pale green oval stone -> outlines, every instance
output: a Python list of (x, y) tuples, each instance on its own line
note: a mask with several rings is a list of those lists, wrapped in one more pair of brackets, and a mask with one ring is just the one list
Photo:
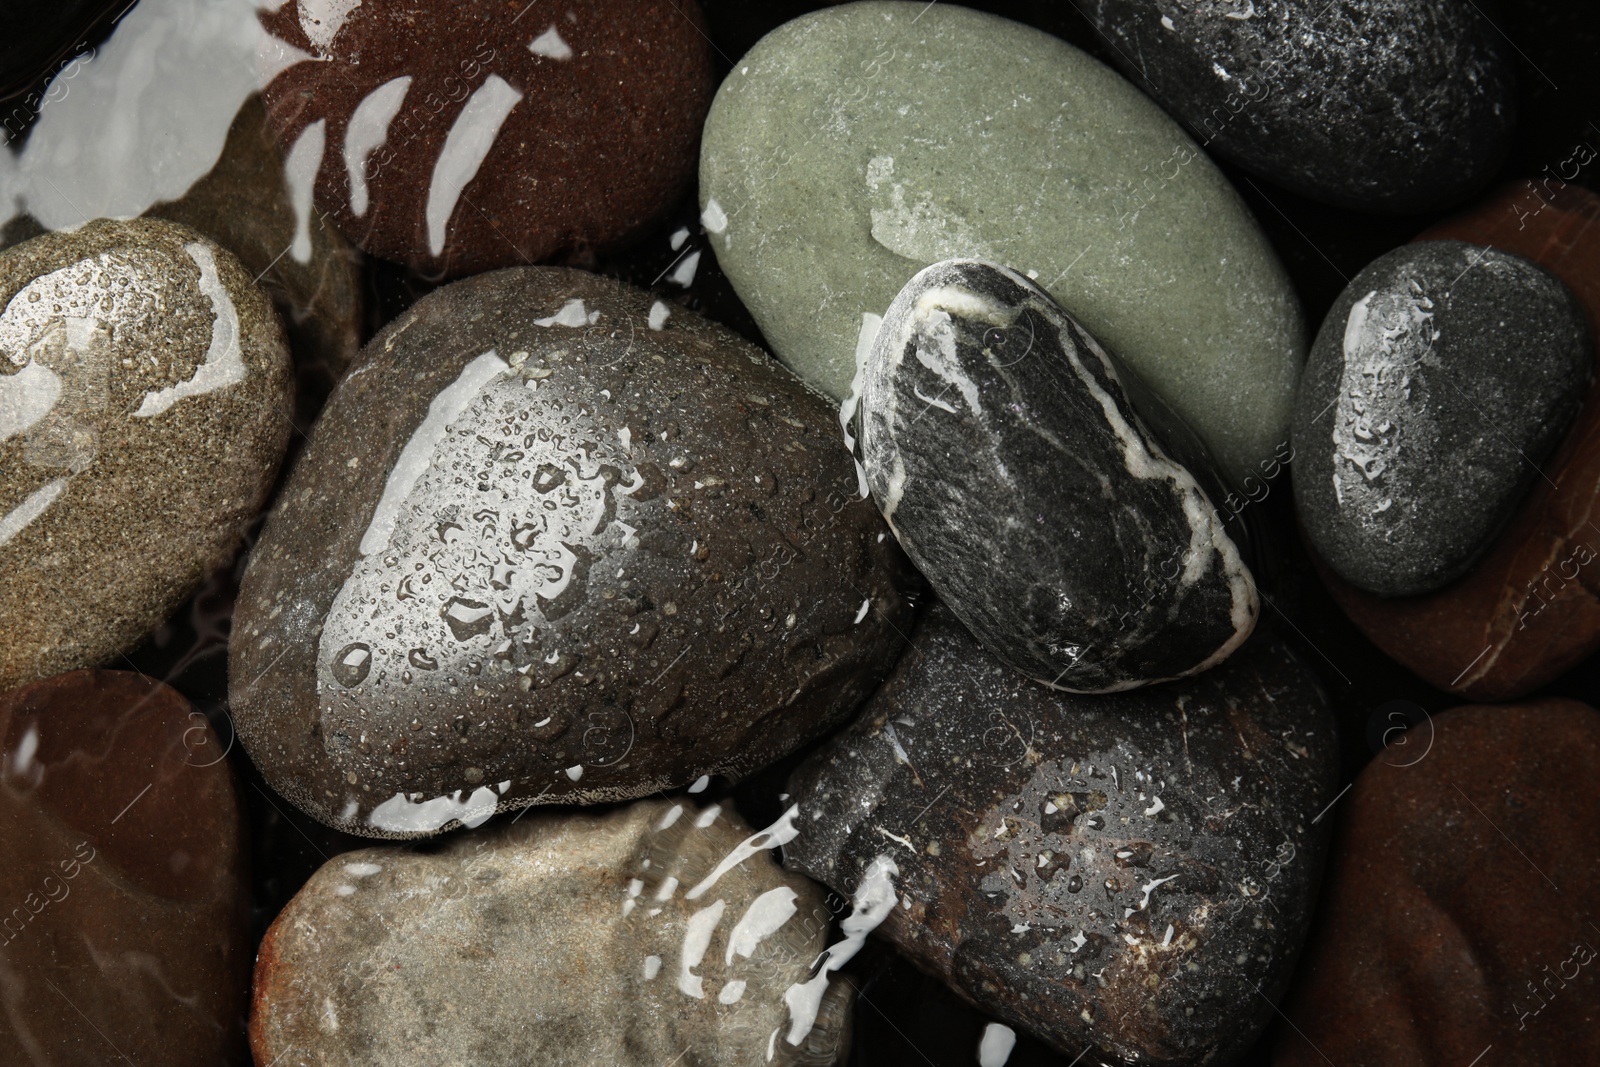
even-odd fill
[(1037, 30), (1001, 18), (943, 4), (872, 2), (834, 8), (795, 19), (766, 36), (733, 69), (716, 96), (704, 130), (700, 177), (703, 219), (721, 265), (779, 357), (805, 379), (840, 399), (850, 390), (858, 341), (912, 275), (933, 262), (961, 256), (989, 260), (1028, 273), (1137, 372), (1202, 435), (1221, 464), (1237, 478), (1253, 472), (1283, 442), (1306, 339), (1296, 298), (1276, 256), (1236, 192), (1180, 127), (1120, 76), (1078, 49)]

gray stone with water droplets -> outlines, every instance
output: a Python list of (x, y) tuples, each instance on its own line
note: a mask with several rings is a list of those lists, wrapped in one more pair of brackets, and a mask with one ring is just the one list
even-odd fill
[(856, 497), (856, 478), (830, 407), (763, 352), (690, 311), (652, 316), (649, 294), (582, 271), (517, 267), (461, 281), (426, 296), (377, 335), (333, 395), (255, 550), (242, 585), (230, 652), (231, 702), (241, 738), (271, 785), (312, 815), (348, 832), (381, 837), (421, 836), (529, 803), (618, 801), (682, 785), (710, 772), (735, 777), (777, 758), (841, 720), (868, 696), (899, 650), (911, 610), (900, 589), (916, 579), (870, 502)]
[(1133, 81), (1190, 128), (1206, 148), (1305, 195), (1362, 211), (1417, 212), (1460, 200), (1489, 179), (1506, 153), (1515, 128), (1514, 79), (1509, 43), (1474, 0), (1363, 0), (1355, 4), (1326, 0), (1230, 0), (1185, 4), (1154, 0), (1096, 0), (1080, 9), (1111, 46), (1111, 57)]
[(906, 550), (944, 601), (994, 656), (1040, 682), (1075, 692), (1113, 691), (1192, 674), (1220, 663), (1249, 636), (1260, 610), (1255, 584), (1239, 547), (1202, 483), (1214, 485), (1205, 452), (1178, 420), (1039, 287), (1015, 271), (972, 260), (950, 260), (921, 270), (891, 302), (862, 370), (861, 449), (871, 492)]
[(1269, 631), (1259, 633), (1225, 664), (1188, 681), (1105, 696), (1070, 696), (1032, 685), (989, 656), (941, 605), (925, 614), (897, 668), (854, 725), (815, 754), (790, 780), (801, 834), (784, 848), (784, 864), (846, 893), (885, 855), (896, 867), (896, 905), (877, 931), (917, 964), (985, 1011), (1075, 1057), (1093, 1048), (1092, 1062), (1171, 1065), (1232, 1062), (1272, 1020), (1308, 927), (1329, 824), (1314, 821), (1335, 797), (1339, 750), (1329, 703), (1306, 665)]
[(1373, 261), (1350, 282), (1325, 319), (1297, 395), (1293, 426), (1295, 500), (1302, 527), (1319, 554), (1345, 580), (1379, 596), (1417, 595), (1438, 589), (1463, 574), (1493, 541), (1577, 416), (1590, 379), (1592, 343), (1586, 314), (1566, 285), (1543, 268), (1516, 255), (1459, 241), (1429, 241), (1402, 246)]
[(673, 1063), (724, 1066), (831, 1067), (847, 1050), (853, 992), (848, 983), (825, 975), (794, 1003), (816, 1008), (796, 1026), (786, 994), (808, 983), (812, 963), (825, 945), (832, 916), (820, 887), (772, 862), (773, 834), (755, 835), (732, 813), (646, 800), (597, 817), (581, 813), (533, 813), (498, 829), (457, 837), (436, 853), (385, 846), (337, 855), (317, 872), (277, 918), (261, 946), (255, 976), (251, 1039), (255, 1062), (280, 1067), (385, 1067), (396, 1064), (466, 1064), (494, 1067), (660, 1067)]

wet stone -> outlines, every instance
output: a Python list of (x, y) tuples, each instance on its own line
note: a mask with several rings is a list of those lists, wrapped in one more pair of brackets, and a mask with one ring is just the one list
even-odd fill
[(0, 899), (0, 974), (5, 976), (8, 1009), (0, 1014), (0, 1063), (74, 1066), (127, 1062), (199, 1067), (245, 1063), (243, 1025), (250, 957), (241, 803), (224, 749), (204, 717), (174, 690), (138, 674), (80, 670), (0, 694)]
[(1299, 518), (1316, 552), (1344, 579), (1372, 593), (1391, 596), (1429, 593), (1463, 574), (1489, 546), (1539, 475), (1539, 468), (1571, 427), (1587, 392), (1593, 355), (1585, 311), (1565, 285), (1543, 268), (1517, 255), (1460, 241), (1430, 241), (1407, 245), (1381, 256), (1354, 278), (1334, 304), (1317, 338), (1297, 395), (1294, 422), (1295, 496)]
[[(950, 608), (995, 657), (1038, 681), (1074, 692), (1113, 691), (1196, 673), (1222, 662), (1253, 630), (1260, 608), (1252, 574), (1211, 499), (1220, 499), (1202, 446), (1041, 288), (1011, 270), (970, 260), (953, 260), (924, 268), (893, 300), (864, 363), (861, 378), (861, 449), (871, 493), (908, 554)], [(1140, 415), (1154, 415), (1186, 453), (1173, 452)], [(1146, 400), (1143, 414), (1135, 409), (1130, 392)], [(1213, 486), (1209, 497), (1191, 467)]]
[[(328, 220), (311, 209), (310, 202), (295, 204), (283, 157), (269, 128), (259, 94), (247, 97), (229, 127), (216, 164), (185, 190), (149, 206), (142, 215), (188, 225), (237, 256), (255, 282), (266, 292), (286, 329), (296, 372), (296, 425), (305, 428), (359, 348), (363, 307), (359, 254)], [(0, 250), (50, 230), (37, 217), (21, 212), (0, 228)], [(70, 128), (56, 138), (31, 138), (30, 144), (92, 138), (93, 134)], [(61, 229), (74, 229), (78, 220), (56, 216), (52, 221)], [(46, 171), (38, 180), (47, 186), (54, 178)]]
[(925, 615), (899, 665), (856, 722), (797, 771), (790, 785), (800, 809), (798, 838), (784, 848), (784, 864), (848, 893), (874, 868), (892, 862), (894, 904), (877, 931), (925, 971), (941, 977), (979, 1009), (1074, 1056), (1091, 1046), (1107, 1063), (1174, 1064), (1228, 1062), (1249, 1046), (1273, 1017), (1308, 925), (1325, 839), (1313, 820), (1334, 796), (1338, 750), (1330, 707), (1307, 668), (1274, 636), (1263, 631), (1221, 667), (1181, 683), (1092, 698), (1054, 693), (1022, 679), (988, 655), (941, 605)]
[(1111, 45), (1110, 52), (1125, 74), (1188, 126), (1207, 149), (1310, 197), (1359, 210), (1401, 212), (1426, 210), (1462, 199), (1489, 179), (1507, 152), (1515, 124), (1514, 81), (1507, 41), (1472, 0), (1373, 0), (1351, 5), (1243, 0), (1228, 3), (1179, 5), (1148, 0), (1101, 0), (1083, 12)]
[[(1600, 481), (1600, 387), (1592, 380), (1577, 421), (1557, 451), (1540, 465), (1545, 477), (1536, 478), (1510, 521), (1481, 559), (1460, 579), (1429, 595), (1385, 599), (1360, 590), (1324, 567), (1322, 577), (1331, 594), (1355, 624), (1386, 653), (1435, 686), (1481, 701), (1509, 700), (1539, 688), (1600, 649), (1600, 541), (1600, 501), (1593, 489)], [(1423, 239), (1459, 239), (1528, 257), (1553, 273), (1572, 290), (1586, 309), (1591, 336), (1600, 336), (1600, 198), (1577, 186), (1548, 181), (1514, 183), (1480, 204), (1422, 234)]]
[(301, 405), (322, 400), (360, 348), (362, 297), (358, 255), (329, 220), (305, 204), (296, 206), (285, 161), (268, 126), (261, 98), (254, 94), (245, 101), (235, 117), (217, 163), (179, 198), (154, 205), (146, 214), (190, 225), (234, 253), (271, 298), (286, 328), (295, 360)]
[(733, 67), (718, 92), (705, 124), (700, 171), (701, 216), (718, 261), (780, 360), (838, 399), (850, 391), (854, 354), (897, 293), (922, 267), (951, 258), (974, 258), (1009, 265), (1054, 295), (1090, 332), (1139, 373), (1199, 434), (1227, 472), (1253, 475), (1287, 438), (1288, 413), (1306, 346), (1298, 302), (1273, 250), (1233, 188), (1180, 127), (1120, 76), (1076, 48), (1033, 28), (952, 4), (854, 3), (804, 15), (768, 34)]
[(712, 93), (710, 47), (697, 3), (624, 0), (573, 0), (557, 8), (520, 10), (439, 0), (373, 3), (296, 0), (262, 17), (270, 33), (302, 56), (265, 87), (268, 110), (295, 180), (361, 249), (440, 277), (465, 275), (615, 244), (659, 219), (682, 194), (692, 177), (700, 129)]
[(1594, 769), (1600, 760), (1600, 712), (1573, 700), (1553, 699), (1518, 704), (1458, 707), (1416, 724), (1363, 770), (1337, 810), (1340, 824), (1324, 901), (1287, 1014), (1293, 1025), (1280, 1029), (1272, 1062), (1278, 1067), (1333, 1063), (1348, 1067), (1401, 1063), (1468, 1064), (1476, 1057), (1508, 1064), (1589, 1063), (1600, 1061), (1600, 1033), (1594, 1026), (1600, 993), (1600, 854), (1594, 830), (1600, 795)]
[(335, 392), (263, 532), (242, 585), (230, 652), (231, 703), (243, 741), (274, 788), (328, 825), (373, 837), (418, 836), (532, 803), (628, 800), (714, 773), (738, 778), (834, 725), (863, 701), (891, 665), (909, 625), (914, 574), (858, 483), (832, 409), (772, 359), (725, 329), (680, 308), (662, 323), (648, 294), (582, 271), (520, 267), (454, 283), (424, 298), (379, 333)]
[(256, 1063), (286, 1067), (348, 1067), (400, 1063), (477, 1063), (489, 1067), (558, 1064), (568, 1067), (659, 1067), (690, 1051), (696, 1063), (831, 1067), (847, 1051), (852, 988), (825, 970), (814, 980), (811, 966), (826, 944), (833, 913), (821, 887), (776, 865), (770, 851), (792, 835), (792, 817), (759, 834), (719, 808), (646, 800), (600, 816), (572, 813), (530, 813), (508, 826), (458, 838), (433, 854), (390, 846), (343, 853), (320, 869), (275, 921), (260, 949), (250, 1036)]
[(230, 560), (273, 484), (290, 434), (291, 371), (282, 328), (268, 300), (234, 256), (185, 226), (154, 220), (93, 222), (76, 232), (45, 234), (0, 253), (0, 685), (13, 685), (71, 668), (101, 664), (130, 649), (190, 595), (210, 570)]

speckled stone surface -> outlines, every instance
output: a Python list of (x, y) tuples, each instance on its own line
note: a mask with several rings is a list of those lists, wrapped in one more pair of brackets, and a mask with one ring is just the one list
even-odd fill
[(780, 359), (836, 398), (847, 395), (864, 315), (878, 316), (919, 269), (942, 259), (969, 257), (1000, 263), (1032, 276), (1101, 341), (1127, 362), (1195, 428), (1229, 472), (1248, 475), (1286, 439), (1291, 398), (1306, 344), (1297, 300), (1268, 242), (1233, 189), (1177, 124), (1114, 72), (1064, 42), (1020, 24), (947, 4), (861, 2), (803, 16), (773, 31), (739, 61), (718, 92), (706, 124), (700, 166), (702, 215), (719, 262)]
[[(872, 494), (908, 554), (939, 595), (993, 655), (1039, 682), (1078, 693), (1112, 691), (1191, 674), (1218, 664), (1250, 635), (1260, 610), (1250, 569), (1211, 499), (1219, 499), (1203, 448), (1120, 367), (1049, 295), (1015, 271), (970, 260), (952, 260), (923, 269), (896, 295), (862, 368), (861, 452)], [(1152, 431), (1147, 415), (1164, 416), (1165, 436)], [(1153, 401), (1141, 412), (1133, 395)]]
[(129, 649), (188, 597), (209, 570), (229, 560), (273, 484), (290, 433), (291, 370), (282, 328), (268, 300), (235, 257), (188, 228), (163, 221), (93, 222), (77, 232), (44, 235), (0, 253), (0, 686), (11, 686), (71, 668), (101, 664)]
[[(156, 203), (143, 215), (189, 226), (233, 253), (271, 300), (286, 331), (295, 371), (296, 424), (304, 430), (360, 347), (363, 305), (360, 255), (330, 222), (308, 209), (304, 241), (299, 240), (297, 217), (283, 173), (283, 160), (266, 122), (259, 97), (252, 96), (239, 110), (217, 165), (195, 182), (181, 198)], [(50, 231), (33, 215), (17, 214), (0, 231), (0, 250)]]
[(1518, 256), (1456, 240), (1412, 243), (1379, 257), (1350, 282), (1325, 319), (1298, 390), (1293, 425), (1295, 502), (1302, 526), (1319, 555), (1346, 580), (1374, 594), (1393, 596), (1431, 592), (1464, 573), (1485, 550), (1516, 509), (1543, 463), (1573, 424), (1589, 384), (1593, 354), (1585, 311), (1567, 287), (1546, 270)]
[(452, 0), (299, 2), (262, 15), (269, 32), (308, 56), (268, 83), (264, 94), (292, 176), (337, 224), (361, 249), (439, 276), (457, 276), (545, 259), (556, 252), (612, 245), (654, 222), (670, 208), (691, 181), (700, 129), (712, 93), (711, 48), (696, 0), (573, 0), (546, 8), (515, 0), (463, 4)]
[(1293, 1025), (1279, 1030), (1274, 1067), (1383, 1067), (1399, 1063), (1436, 1067), (1493, 1062), (1519, 1067), (1600, 1062), (1600, 849), (1593, 829), (1600, 814), (1600, 713), (1582, 703), (1557, 699), (1510, 705), (1459, 707), (1410, 728), (1403, 753), (1397, 746), (1368, 765), (1336, 809), (1340, 823), (1326, 895), (1293, 999), (1284, 1009)]
[(192, 226), (234, 253), (270, 296), (288, 332), (300, 383), (299, 393), (321, 399), (360, 348), (362, 297), (358, 255), (329, 220), (306, 208), (304, 230), (300, 228), (282, 155), (268, 125), (260, 96), (252, 96), (239, 108), (217, 164), (179, 199), (156, 204), (145, 214)]
[(830, 407), (767, 355), (722, 327), (680, 308), (663, 321), (649, 294), (588, 273), (557, 268), (516, 268), (457, 282), (425, 297), (376, 336), (333, 396), (260, 539), (242, 585), (230, 653), (231, 705), (243, 740), (273, 786), (319, 820), (365, 836), (414, 836), (532, 802), (590, 802), (635, 798), (715, 772), (735, 777), (778, 757), (841, 720), (871, 692), (900, 649), (912, 612), (902, 592), (917, 580), (870, 501), (856, 497), (857, 480)]
[(730, 812), (645, 800), (606, 814), (532, 813), (501, 829), (458, 838), (434, 854), (387, 846), (342, 854), (323, 866), (276, 920), (263, 943), (256, 969), (251, 1037), (256, 1063), (288, 1067), (361, 1067), (407, 1063), (473, 1063), (491, 1067), (654, 1067), (674, 1063), (832, 1067), (847, 1046), (852, 987), (823, 972), (814, 1022), (791, 1045), (792, 1017), (785, 995), (807, 983), (833, 917), (820, 887), (772, 862), (773, 833), (755, 834)]
[(1323, 0), (1207, 0), (1183, 5), (1146, 0), (1092, 0), (1082, 11), (1109, 42), (1122, 71), (1188, 126), (1205, 147), (1306, 196), (1364, 211), (1416, 212), (1460, 200), (1490, 178), (1508, 150), (1516, 121), (1511, 46), (1472, 0), (1365, 0), (1356, 4)]
[[(1379, 598), (1346, 583), (1324, 567), (1323, 582), (1351, 619), (1385, 652), (1434, 685), (1484, 702), (1511, 699), (1538, 689), (1600, 648), (1600, 503), (1593, 489), (1600, 484), (1600, 388), (1592, 382), (1576, 423), (1559, 449), (1541, 465), (1546, 477), (1535, 479), (1514, 518), (1468, 575), (1433, 594), (1405, 598)], [(1526, 256), (1550, 270), (1572, 290), (1587, 311), (1591, 336), (1600, 336), (1600, 198), (1579, 187), (1517, 182), (1472, 209), (1422, 234), (1423, 239), (1458, 239)]]
[(0, 1062), (21, 1067), (95, 1067), (115, 1063), (202, 1067), (247, 1063), (243, 1025), (249, 981), (248, 887), (241, 798), (222, 744), (199, 712), (174, 690), (140, 674), (99, 670), (71, 672), (0, 694), (0, 856), (0, 987), (6, 992), (0, 1016)]
[(857, 722), (802, 766), (791, 781), (801, 834), (784, 848), (784, 863), (843, 892), (852, 890), (878, 856), (894, 862), (897, 902), (878, 931), (923, 969), (942, 978), (980, 1009), (1075, 1056), (1090, 1048), (1097, 1063), (1223, 1064), (1244, 1051), (1272, 1018), (1306, 931), (1324, 852), (1324, 834), (1312, 821), (1335, 795), (1338, 753), (1331, 708), (1309, 670), (1276, 638), (1263, 631), (1221, 667), (1185, 682), (1105, 696), (1067, 696), (1032, 685), (986, 654), (943, 607), (925, 614), (900, 665)]

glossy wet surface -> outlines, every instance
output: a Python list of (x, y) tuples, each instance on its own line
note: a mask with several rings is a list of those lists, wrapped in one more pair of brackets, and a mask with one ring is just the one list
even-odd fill
[[(183, 81), (168, 95), (141, 95), (81, 68), (61, 82), (52, 104), (58, 115), (36, 124), (23, 143), (34, 164), (0, 153), (0, 200), (10, 207), (18, 190), (45, 225), (68, 225), (104, 211), (134, 214), (158, 200), (179, 198), (214, 162), (257, 74), (238, 78), (237, 43), (253, 25), (242, 5), (216, 4), (180, 38), (167, 19), (140, 30), (126, 60), (100, 41), (107, 64), (153, 63), (211, 81)], [(273, 917), (326, 859), (369, 844), (320, 826), (271, 790), (232, 739), (223, 666), (238, 568), (223, 568), (141, 646), (112, 665), (167, 679), (217, 725), (202, 764), (222, 750), (240, 778), (251, 856), (249, 956)], [(1377, 751), (1403, 737), (1389, 732), (1397, 723), (1425, 724), (1424, 711), (1439, 711), (1457, 701), (1404, 672), (1363, 639), (1324, 592), (1296, 545), (1286, 483), (1268, 478), (1240, 491), (1239, 506), (1266, 520), (1273, 547), (1262, 615), (1288, 617), (1307, 661), (1329, 687), (1341, 720), (1345, 782)], [(1511, 3), (1502, 24), (1517, 45), (1522, 121), (1503, 179), (1558, 172), (1564, 180), (1596, 186), (1594, 167), (1573, 163), (1574, 142), (1600, 145), (1600, 135), (1585, 126), (1594, 113), (1596, 33), (1586, 5)], [(24, 935), (0, 949), (0, 959), (86, 902), (98, 867), (127, 861), (136, 874), (117, 875), (131, 886), (188, 885), (170, 871), (173, 856), (203, 854), (198, 843), (147, 849), (149, 862), (118, 852), (119, 835), (157, 795), (153, 790), (111, 824), (148, 781), (96, 774), (102, 792), (81, 825), (105, 832), (94, 840), (28, 789), (6, 784), (7, 819), (29, 806), (28, 840), (40, 842), (35, 882), (8, 870), (6, 908), (29, 913)], [(846, 970), (861, 981), (851, 1064), (971, 1064), (990, 1020), (871, 939)], [(1289, 270), (1309, 321), (1317, 322), (1353, 274), (1373, 257), (1409, 239), (1443, 213), (1390, 220), (1320, 207), (1223, 164)], [(649, 289), (669, 307), (691, 306), (757, 341), (759, 333), (708, 253), (693, 193), (631, 247), (602, 255), (584, 249), (564, 254), (569, 261)], [(719, 78), (761, 34), (814, 4), (750, 5), (717, 1), (705, 5)], [(66, 1034), (87, 1063), (115, 1062), (119, 1052), (140, 1063), (134, 1045), (95, 1032), (66, 1000), (45, 987), (25, 1004), (30, 1035)], [(394, 265), (370, 260), (361, 266), (363, 340), (434, 286)], [(736, 802), (753, 827), (772, 824), (787, 807), (778, 798), (798, 755), (733, 788), (715, 779), (701, 800)], [(1113, 51), (1063, 4), (999, 2), (979, 5), (1055, 32), (1107, 61)], [(86, 948), (73, 949), (88, 983), (70, 987), (49, 971), (52, 981), (99, 1024), (121, 1019), (129, 1036), (149, 1035), (142, 1015), (95, 1015), (102, 1000), (124, 1012)], [(1600, 695), (1600, 671), (1583, 662), (1543, 689), (1593, 701)], [(44, 761), (62, 743), (103, 753), (98, 740), (116, 735), (98, 727), (66, 740), (42, 731), (32, 760)], [(1026, 1065), (1071, 1063), (1022, 1035), (1007, 1062)], [(223, 802), (214, 797), (167, 819), (179, 843), (205, 811), (214, 816)], [(210, 1023), (192, 1026), (196, 1063), (215, 1063)], [(156, 1062), (178, 1063), (177, 1030), (168, 1028)], [(1244, 1062), (1260, 1064), (1283, 1025), (1276, 1022)], [(293, 262), (294, 220), (272, 253)], [(31, 232), (27, 220), (0, 220), (11, 235)], [(172, 148), (177, 135), (198, 139), (194, 152)], [(27, 731), (5, 742), (15, 763)], [(308, 233), (314, 233), (308, 199), (300, 202)], [(60, 62), (53, 52), (40, 57), (42, 71)], [(96, 858), (84, 861), (75, 850), (86, 842)], [(76, 163), (62, 162), (74, 147), (82, 154)], [(6, 127), (26, 130), (26, 115)]]

